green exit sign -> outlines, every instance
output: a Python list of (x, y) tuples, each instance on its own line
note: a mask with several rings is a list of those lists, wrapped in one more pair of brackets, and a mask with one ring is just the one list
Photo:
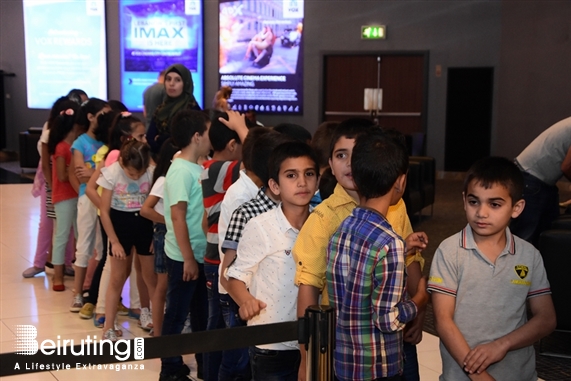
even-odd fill
[(375, 25), (371, 26), (362, 26), (361, 29), (361, 39), (385, 39), (386, 37), (386, 27), (383, 25)]

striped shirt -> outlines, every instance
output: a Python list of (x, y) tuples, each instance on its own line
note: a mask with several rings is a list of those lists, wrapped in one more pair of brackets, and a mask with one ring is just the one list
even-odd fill
[(221, 204), (228, 189), (240, 176), (240, 161), (228, 161), (208, 160), (203, 163), (204, 170), (202, 174), (201, 179), (204, 201), (204, 205), (207, 215), (208, 230), (207, 233), (207, 247), (204, 259), (206, 263), (216, 264), (220, 263), (218, 248), (218, 224)]
[(263, 213), (273, 209), (277, 206), (277, 203), (275, 202), (266, 195), (264, 187), (262, 187), (258, 192), (255, 198), (243, 204), (233, 212), (231, 219), (229, 223), (224, 241), (222, 244), (222, 250), (227, 249), (236, 250), (242, 235), (243, 230), (249, 220)]
[(385, 217), (373, 210), (357, 207), (333, 235), (327, 249), (328, 261), (326, 276), (331, 306), (337, 310), (336, 341), (334, 364), (336, 376), (343, 381), (347, 380), (358, 381), (394, 376), (401, 373), (403, 368), (403, 329), (406, 323), (414, 319), (417, 314), (417, 307), (406, 295), (405, 243), (393, 230)]

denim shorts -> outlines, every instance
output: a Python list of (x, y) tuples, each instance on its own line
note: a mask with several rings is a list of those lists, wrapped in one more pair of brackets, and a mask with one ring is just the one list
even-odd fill
[(164, 248), (166, 229), (166, 225), (161, 223), (155, 223), (154, 226), (153, 241), (153, 245), (155, 257), (155, 273), (167, 274), (166, 259), (166, 254)]

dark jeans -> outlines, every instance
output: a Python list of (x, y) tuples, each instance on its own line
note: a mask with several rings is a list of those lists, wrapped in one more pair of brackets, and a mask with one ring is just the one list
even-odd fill
[(106, 261), (107, 257), (108, 245), (108, 238), (102, 223), (98, 216), (98, 218), (101, 230), (102, 240), (102, 255), (100, 260), (93, 275), (91, 283), (89, 290), (89, 295), (84, 301), (84, 303), (91, 303), (95, 306), (97, 303), (101, 277)]
[(407, 342), (404, 342), (404, 354), (405, 358), (404, 363), (402, 379), (404, 381), (420, 381), (419, 368), (416, 345), (411, 344)]
[[(223, 360), (220, 367), (219, 374), (219, 381), (247, 381), (251, 380), (251, 372), (249, 360), (248, 348), (240, 348), (242, 349), (228, 350), (223, 352)], [(220, 308), (225, 324), (226, 328), (246, 326), (246, 322), (240, 319), (238, 311), (239, 307), (228, 294), (220, 294)]]
[[(212, 330), (225, 328), (225, 326), (220, 309), (220, 304), (218, 288), (218, 265), (206, 263), (204, 265), (204, 269), (206, 280), (206, 284), (208, 299), (208, 319), (207, 330)], [(218, 381), (218, 375), (223, 356), (223, 352), (220, 351), (216, 352), (204, 353), (204, 381)]]
[(525, 186), (523, 196), (525, 203), (525, 208), (518, 218), (512, 220), (510, 226), (511, 232), (521, 238), (531, 243), (538, 249), (539, 234), (543, 231), (549, 229), (551, 223), (559, 216), (559, 201), (558, 188), (555, 186), (550, 186), (529, 173), (523, 172)]
[(253, 381), (297, 381), (298, 372), (301, 358), (299, 350), (268, 350), (255, 347), (250, 347), (249, 351), (252, 370)]
[[(166, 307), (162, 330), (162, 335), (167, 335), (180, 334), (189, 311), (191, 312), (191, 320), (192, 332), (204, 331), (206, 329), (207, 313), (206, 280), (204, 274), (204, 265), (199, 263), (199, 279), (187, 282), (182, 280), (183, 268), (183, 262), (175, 261), (167, 257), (166, 262), (168, 274), (168, 286), (166, 298)], [(176, 357), (164, 358), (161, 359), (161, 376), (165, 376), (177, 374), (183, 367), (183, 363), (181, 355)], [(196, 356), (197, 365), (202, 368), (201, 363), (203, 359), (198, 353)]]

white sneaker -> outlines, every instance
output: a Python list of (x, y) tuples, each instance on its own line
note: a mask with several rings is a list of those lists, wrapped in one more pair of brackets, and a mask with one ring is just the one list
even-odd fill
[(146, 308), (141, 308), (141, 310), (139, 322), (139, 326), (143, 329), (148, 331), (153, 328), (152, 320), (152, 316), (151, 313), (148, 308), (144, 307)]
[(83, 298), (81, 294), (75, 294), (72, 303), (70, 307), (70, 311), (73, 312), (79, 312), (82, 308), (84, 303), (83, 302)]
[(114, 329), (109, 329), (103, 333), (103, 340), (109, 340), (113, 342), (117, 341), (118, 339), (117, 335)]

